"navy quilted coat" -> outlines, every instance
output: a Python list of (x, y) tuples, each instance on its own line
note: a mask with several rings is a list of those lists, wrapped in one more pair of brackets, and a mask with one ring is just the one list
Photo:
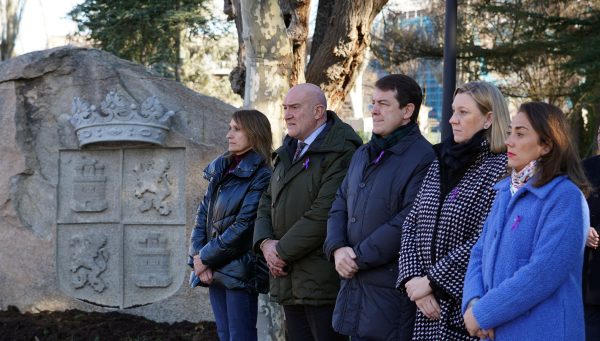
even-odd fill
[(202, 261), (213, 270), (213, 285), (217, 285), (230, 289), (242, 289), (253, 293), (257, 292), (266, 293), (268, 289), (268, 271), (265, 260), (252, 252), (252, 241), (259, 200), (263, 192), (268, 186), (272, 172), (270, 168), (259, 154), (251, 150), (240, 162), (232, 172), (227, 172), (230, 162), (229, 157), (225, 154), (212, 161), (204, 171), (204, 176), (209, 182), (206, 194), (198, 209), (195, 226), (192, 232), (189, 251), (188, 264), (193, 267), (193, 256), (200, 253)]

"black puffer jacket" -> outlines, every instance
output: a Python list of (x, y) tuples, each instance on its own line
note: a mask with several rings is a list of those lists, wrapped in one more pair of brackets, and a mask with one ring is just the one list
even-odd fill
[(259, 154), (251, 149), (232, 172), (227, 172), (231, 161), (226, 153), (210, 163), (204, 171), (204, 176), (209, 182), (208, 188), (203, 200), (198, 209), (195, 226), (191, 235), (188, 264), (193, 267), (193, 255), (200, 254), (203, 263), (209, 266), (213, 271), (213, 285), (217, 285), (230, 289), (242, 289), (251, 292), (267, 293), (268, 289), (268, 270), (264, 258), (253, 253), (252, 248), (252, 241), (258, 204), (263, 191), (268, 187), (272, 172), (270, 168)]

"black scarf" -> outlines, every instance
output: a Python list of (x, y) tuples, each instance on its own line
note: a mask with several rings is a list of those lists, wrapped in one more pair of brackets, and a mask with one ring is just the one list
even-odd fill
[(442, 143), (439, 157), (442, 186), (442, 195), (445, 196), (451, 189), (455, 187), (460, 180), (464, 175), (469, 167), (476, 161), (477, 157), (481, 150), (482, 143), (485, 138), (486, 129), (483, 129), (478, 132), (468, 141), (461, 143), (456, 143), (451, 136)]
[(375, 159), (380, 155), (381, 151), (388, 149), (395, 145), (406, 136), (410, 133), (412, 128), (417, 124), (413, 122), (409, 122), (409, 123), (400, 127), (386, 137), (383, 137), (377, 134), (373, 134), (368, 147), (369, 155), (371, 163)]

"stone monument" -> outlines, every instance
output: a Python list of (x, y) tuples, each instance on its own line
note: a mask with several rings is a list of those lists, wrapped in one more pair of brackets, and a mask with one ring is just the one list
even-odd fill
[(0, 310), (13, 304), (23, 311), (78, 309), (93, 311), (108, 311), (119, 309), (158, 321), (201, 320), (212, 319), (206, 288), (191, 289), (183, 284), (189, 271), (186, 264), (187, 246), (197, 207), (207, 184), (201, 179), (202, 168), (226, 149), (225, 136), (234, 108), (213, 98), (198, 94), (171, 80), (164, 79), (135, 64), (98, 50), (77, 48), (59, 48), (28, 54), (0, 63), (0, 269)]
[[(152, 303), (170, 296), (176, 292), (184, 279), (180, 264), (185, 257), (185, 154), (185, 148), (162, 148), (170, 127), (170, 120), (175, 112), (166, 110), (155, 96), (149, 97), (139, 106), (121, 94), (111, 90), (98, 107), (78, 97), (73, 98), (71, 123), (74, 127), (81, 147), (87, 146), (86, 150), (59, 150), (56, 260), (59, 286), (63, 292), (73, 297), (107, 307), (125, 308)], [(149, 147), (94, 148), (94, 146), (113, 142), (149, 142)]]

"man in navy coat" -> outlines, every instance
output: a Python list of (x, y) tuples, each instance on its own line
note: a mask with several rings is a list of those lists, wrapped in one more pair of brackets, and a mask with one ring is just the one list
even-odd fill
[(411, 78), (405, 75), (393, 74), (384, 77), (377, 81), (372, 99), (373, 135), (371, 140), (356, 151), (352, 159), (347, 175), (338, 191), (329, 215), (326, 240), (324, 246), (325, 255), (335, 262), (335, 267), (342, 280), (334, 311), (333, 326), (338, 333), (352, 336), (353, 341), (364, 339), (375, 340), (411, 340), (416, 308), (407, 296), (394, 288), (398, 273), (398, 262), (403, 221), (408, 214), (429, 167), (435, 156), (431, 145), (420, 133), (417, 120), (422, 100), (422, 88)]

